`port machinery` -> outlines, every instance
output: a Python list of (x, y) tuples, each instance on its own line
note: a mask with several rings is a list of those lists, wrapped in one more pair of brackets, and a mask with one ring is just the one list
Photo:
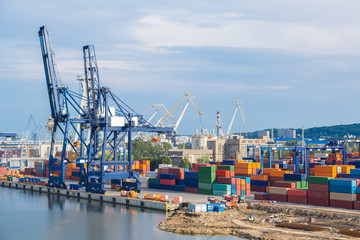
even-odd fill
[[(272, 161), (275, 157), (274, 155), (275, 151), (279, 151), (279, 159), (281, 155), (281, 151), (285, 150), (289, 150), (293, 152), (293, 162), (295, 166), (295, 173), (299, 173), (299, 155), (301, 159), (301, 164), (304, 164), (304, 172), (308, 177), (310, 173), (309, 160), (310, 151), (315, 151), (326, 152), (330, 151), (334, 153), (335, 152), (343, 152), (343, 165), (346, 165), (346, 147), (343, 142), (339, 141), (331, 141), (329, 142), (321, 143), (321, 146), (301, 146), (295, 143), (294, 146), (286, 146), (278, 144), (260, 145), (247, 145), (247, 157), (256, 160), (255, 153), (255, 149), (260, 148), (260, 153), (261, 173), (263, 172), (264, 160), (264, 154), (266, 150), (268, 151), (269, 161), (269, 168), (272, 168)], [(254, 156), (250, 157), (250, 149), (253, 149), (253, 155)]]
[[(67, 163), (80, 163), (80, 184), (85, 187), (87, 192), (104, 193), (104, 179), (133, 179), (131, 189), (140, 191), (140, 181), (137, 173), (132, 171), (132, 146), (131, 141), (133, 132), (173, 133), (174, 129), (170, 127), (158, 127), (152, 125), (112, 92), (110, 88), (103, 86), (100, 80), (94, 45), (83, 46), (83, 52), (86, 92), (86, 96), (77, 93), (64, 86), (58, 78), (56, 70), (55, 56), (51, 46), (49, 32), (46, 26), (42, 26), (39, 31), (39, 36), (51, 112), (51, 120), (53, 124), (49, 157), (49, 178), (48, 183), (49, 187), (67, 188), (65, 181), (65, 168)], [(57, 131), (62, 137), (62, 150), (60, 158), (54, 156), (54, 148)], [(79, 141), (79, 146), (72, 142), (69, 136), (70, 131), (75, 132)], [(60, 168), (60, 174), (54, 174), (54, 168)], [(86, 101), (85, 105), (78, 104), (81, 100)], [(90, 135), (89, 139), (85, 139), (85, 135)], [(80, 124), (80, 130), (76, 126)], [(86, 134), (87, 130), (91, 134)]]

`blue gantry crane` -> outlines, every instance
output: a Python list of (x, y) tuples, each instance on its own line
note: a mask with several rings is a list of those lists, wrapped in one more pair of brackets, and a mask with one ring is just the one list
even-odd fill
[[(80, 163), (87, 163), (87, 169), (81, 169), (81, 184), (86, 187), (87, 192), (104, 193), (104, 180), (109, 179), (115, 179), (123, 181), (125, 179), (133, 179), (132, 184), (126, 182), (126, 186), (139, 191), (140, 187), (138, 175), (132, 171), (132, 132), (144, 132), (173, 133), (174, 129), (170, 127), (159, 127), (151, 125), (141, 115), (136, 113), (133, 109), (113, 93), (110, 89), (101, 84), (94, 45), (83, 46), (83, 54), (86, 90), (86, 107), (81, 107), (76, 98), (81, 100), (84, 96), (78, 94), (59, 84), (56, 76), (54, 55), (51, 49), (49, 34), (45, 26), (40, 28), (39, 34), (42, 52), (51, 110), (51, 117), (54, 123), (52, 134), (49, 162), (49, 186), (66, 188), (64, 177), (66, 163), (73, 162)], [(63, 138), (63, 147), (60, 159), (54, 157), (53, 152), (55, 141), (56, 129), (60, 129)], [(76, 149), (69, 139), (69, 127), (76, 133), (80, 142), (80, 152)], [(61, 175), (55, 177), (52, 170), (56, 162), (61, 162)], [(85, 128), (90, 132), (90, 139), (84, 139)], [(67, 151), (69, 144), (73, 151), (70, 155)], [(81, 124), (80, 132), (76, 129), (75, 124)]]

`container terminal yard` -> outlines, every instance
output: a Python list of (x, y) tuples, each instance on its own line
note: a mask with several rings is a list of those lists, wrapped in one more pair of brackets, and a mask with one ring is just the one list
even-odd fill
[[(57, 75), (55, 57), (47, 27), (42, 25), (38, 33), (51, 114), (46, 126), (50, 141), (29, 138), (30, 123), (39, 128), (31, 115), (23, 139), (16, 133), (0, 133), (3, 140), (0, 145), (1, 166), (0, 171), (0, 187), (42, 195), (61, 196), (79, 201), (85, 200), (124, 207), (162, 211), (168, 214), (166, 219), (158, 224), (158, 229), (167, 232), (189, 235), (230, 235), (236, 237), (251, 239), (279, 239), (348, 239), (360, 237), (360, 169), (359, 140), (313, 140), (305, 138), (303, 133), (300, 139), (292, 130), (282, 130), (283, 138), (276, 138), (266, 130), (256, 139), (249, 139), (240, 134), (232, 134), (232, 126), (239, 111), (241, 124), (245, 123), (243, 104), (238, 97), (232, 107), (232, 118), (225, 129), (219, 110), (216, 115), (217, 121), (214, 130), (198, 129), (192, 137), (178, 135), (177, 130), (188, 107), (193, 106), (201, 118), (202, 114), (196, 96), (186, 93), (170, 111), (162, 104), (154, 104), (140, 115), (109, 88), (104, 86), (99, 73), (94, 45), (83, 46), (84, 74), (77, 77), (82, 89), (80, 93), (64, 85)], [(158, 148), (162, 151), (157, 162), (153, 159), (148, 160), (143, 152)], [(185, 102), (181, 114), (174, 121), (174, 110)]]

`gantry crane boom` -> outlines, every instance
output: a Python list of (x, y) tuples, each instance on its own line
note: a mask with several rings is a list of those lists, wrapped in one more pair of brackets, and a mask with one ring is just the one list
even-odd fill
[(55, 55), (51, 48), (50, 38), (49, 33), (46, 26), (40, 27), (39, 34), (40, 42), (45, 73), (46, 80), (48, 92), (50, 102), (51, 114), (52, 119), (59, 119), (61, 115), (62, 108), (62, 104), (60, 95), (59, 90), (59, 85), (55, 69)]

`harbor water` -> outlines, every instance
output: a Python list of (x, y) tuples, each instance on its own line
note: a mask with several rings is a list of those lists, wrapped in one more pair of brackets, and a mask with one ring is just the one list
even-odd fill
[(21, 239), (52, 240), (75, 239), (79, 240), (106, 239), (128, 239), (156, 240), (177, 239), (195, 240), (212, 239), (239, 239), (239, 238), (228, 236), (191, 236), (179, 235), (158, 230), (156, 226), (166, 218), (166, 214), (163, 212), (103, 203), (54, 195), (15, 189), (0, 188), (0, 239)]

